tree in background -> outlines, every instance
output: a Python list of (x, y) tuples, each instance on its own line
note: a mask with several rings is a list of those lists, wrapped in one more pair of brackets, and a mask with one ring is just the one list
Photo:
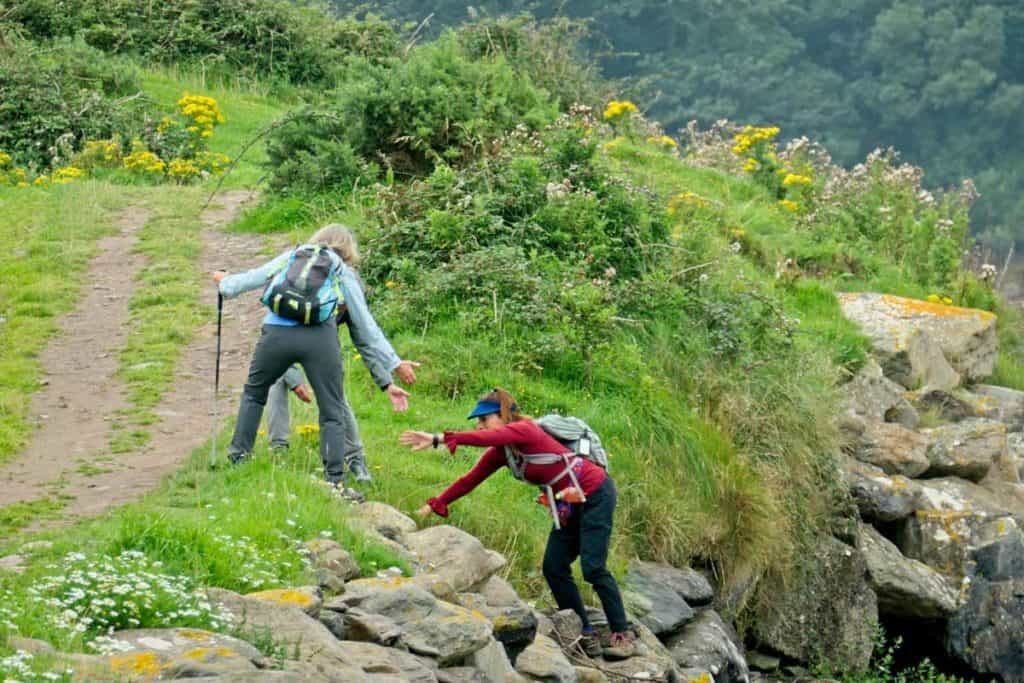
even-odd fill
[[(984, 242), (1002, 252), (1014, 241), (1024, 244), (1024, 173), (1018, 166), (1024, 155), (1024, 5), (1017, 0), (722, 0), (621, 0), (615, 3), (581, 0), (484, 0), (468, 13), (465, 2), (384, 0), (372, 6), (394, 17), (418, 22), (432, 13), (434, 30), (478, 16), (529, 11), (542, 19), (560, 15), (589, 20), (594, 33), (589, 44), (609, 77), (621, 79), (651, 102), (650, 113), (671, 131), (694, 119), (707, 123), (720, 118), (779, 125), (791, 136), (807, 135), (823, 142), (840, 162), (852, 164), (876, 147), (897, 147), (910, 162), (928, 167), (930, 186), (951, 185), (968, 176), (975, 178), (982, 196), (973, 213), (975, 228)], [(357, 11), (363, 3), (334, 0), (336, 8)]]

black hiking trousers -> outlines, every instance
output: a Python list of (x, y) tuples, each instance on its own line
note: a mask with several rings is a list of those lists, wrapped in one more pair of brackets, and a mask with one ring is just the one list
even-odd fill
[(543, 562), (543, 573), (560, 609), (572, 609), (580, 616), (584, 628), (589, 628), (590, 624), (584, 604), (572, 575), (571, 564), (579, 557), (583, 576), (598, 595), (612, 632), (623, 632), (629, 628), (620, 592), (616, 581), (606, 567), (618, 490), (609, 476), (571, 516), (561, 529), (554, 529), (550, 532)]
[(251, 454), (270, 388), (293, 363), (299, 363), (303, 368), (315, 395), (319, 413), (320, 452), (327, 481), (336, 484), (344, 481), (345, 428), (343, 370), (336, 320), (332, 318), (318, 325), (302, 326), (264, 325), (250, 365), (248, 377), (243, 390), (234, 434), (227, 454), (233, 463)]

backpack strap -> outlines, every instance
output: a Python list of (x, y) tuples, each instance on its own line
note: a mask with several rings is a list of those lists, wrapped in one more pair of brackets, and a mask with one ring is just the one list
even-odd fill
[(551, 511), (555, 529), (561, 529), (553, 488), (555, 484), (568, 475), (573, 485), (579, 492), (583, 502), (586, 502), (586, 498), (573, 469), (579, 457), (571, 453), (555, 454), (524, 454), (509, 446), (505, 446), (504, 449), (508, 466), (512, 474), (517, 480), (525, 482), (525, 469), (528, 464), (553, 464), (561, 461), (565, 463), (565, 469), (546, 483), (537, 486), (546, 496)]

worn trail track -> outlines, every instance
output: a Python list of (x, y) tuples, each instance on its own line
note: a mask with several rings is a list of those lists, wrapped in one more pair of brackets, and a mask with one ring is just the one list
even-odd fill
[[(89, 265), (83, 296), (73, 312), (63, 318), (63, 331), (52, 339), (40, 357), (47, 384), (31, 398), (30, 417), (38, 426), (25, 450), (0, 468), (0, 507), (57, 494), (67, 500), (62, 519), (38, 521), (30, 531), (94, 515), (137, 498), (157, 486), (163, 476), (176, 469), (211, 433), (216, 320), (201, 327), (181, 354), (175, 373), (176, 383), (155, 410), (161, 421), (149, 427), (153, 438), (139, 452), (110, 453), (111, 425), (119, 410), (130, 407), (125, 398), (125, 386), (117, 375), (119, 355), (127, 337), (130, 318), (129, 305), (138, 272), (146, 266), (146, 257), (134, 252), (137, 232), (150, 216), (144, 206), (125, 209), (116, 220), (117, 234), (100, 240), (100, 253)], [(199, 270), (207, 274), (218, 268), (235, 271), (258, 264), (261, 237), (228, 233), (221, 230), (253, 196), (245, 190), (221, 193), (212, 206), (201, 214), (203, 250)], [(255, 296), (225, 302), (222, 339), (220, 416), (230, 414), (237, 406), (236, 397), (244, 380), (252, 347), (256, 340), (263, 311)], [(213, 285), (201, 291), (206, 303), (216, 304)]]

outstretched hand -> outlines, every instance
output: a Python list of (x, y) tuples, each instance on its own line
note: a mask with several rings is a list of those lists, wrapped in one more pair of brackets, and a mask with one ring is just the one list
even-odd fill
[(432, 509), (429, 504), (425, 504), (418, 509), (415, 514), (421, 519), (424, 519), (432, 513)]
[(218, 270), (214, 272), (212, 277), (214, 284), (219, 285), (222, 280), (228, 275), (227, 271), (222, 270)]
[(415, 369), (421, 367), (421, 363), (410, 360), (402, 360), (394, 370), (394, 374), (406, 385), (412, 385), (416, 383)]
[(409, 430), (402, 433), (399, 438), (400, 443), (411, 447), (411, 450), (416, 451), (422, 450), (428, 447), (432, 446), (434, 435), (430, 433), (419, 431), (413, 431)]
[(395, 384), (392, 384), (387, 387), (386, 391), (395, 411), (400, 412), (405, 412), (408, 408), (408, 398), (411, 394)]

